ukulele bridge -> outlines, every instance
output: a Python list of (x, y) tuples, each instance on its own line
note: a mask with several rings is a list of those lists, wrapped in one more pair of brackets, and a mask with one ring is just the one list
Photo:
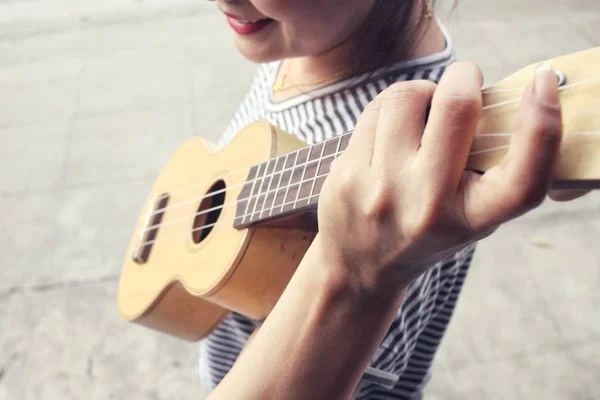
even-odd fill
[(155, 195), (150, 203), (151, 205), (143, 223), (141, 232), (139, 232), (137, 241), (132, 253), (132, 260), (138, 264), (143, 264), (147, 262), (160, 226), (169, 198), (169, 194), (164, 194), (160, 195)]

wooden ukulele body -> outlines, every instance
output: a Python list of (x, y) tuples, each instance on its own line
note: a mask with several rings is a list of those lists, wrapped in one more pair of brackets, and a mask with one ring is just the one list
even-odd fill
[[(344, 150), (351, 135), (346, 134), (309, 146), (262, 120), (245, 127), (222, 151), (200, 138), (191, 139), (176, 152), (160, 174), (143, 209), (127, 252), (119, 286), (119, 310), (124, 319), (191, 341), (203, 339), (232, 311), (257, 319), (264, 319), (275, 305), (316, 235), (316, 219), (306, 217), (316, 207), (321, 187), (328, 173), (332, 160)], [(563, 120), (563, 141), (554, 172), (554, 187), (577, 189), (600, 189), (600, 115), (596, 110), (600, 109), (600, 47), (547, 60), (563, 79), (560, 83), (560, 97)], [(482, 92), (484, 107), (466, 167), (472, 171), (484, 172), (503, 162), (518, 126), (519, 107), (524, 88), (534, 77), (539, 63), (528, 66)]]
[[(213, 145), (199, 138), (191, 139), (176, 152), (159, 176), (152, 189), (154, 195), (170, 194), (166, 209), (170, 216), (161, 222), (147, 262), (139, 264), (133, 257), (140, 238), (138, 234), (134, 235), (126, 255), (119, 287), (119, 308), (122, 316), (126, 319), (183, 339), (195, 341), (205, 338), (232, 310), (257, 319), (265, 318), (274, 306), (316, 235), (316, 229), (299, 215), (275, 223), (240, 229), (234, 228), (232, 224), (236, 212), (235, 202), (247, 178), (250, 166), (303, 147), (304, 143), (264, 122), (258, 122), (248, 126), (223, 150), (217, 151)], [(217, 182), (223, 182), (227, 190), (218, 221), (204, 239), (197, 244), (196, 228), (206, 224), (205, 213), (196, 220), (190, 216), (220, 205), (201, 201)], [(153, 203), (151, 195), (136, 227), (136, 232), (143, 231), (145, 218)]]

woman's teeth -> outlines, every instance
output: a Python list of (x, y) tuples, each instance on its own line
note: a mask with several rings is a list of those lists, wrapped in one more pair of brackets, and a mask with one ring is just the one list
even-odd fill
[(253, 20), (239, 20), (237, 21), (243, 24), (253, 24), (267, 19), (265, 18), (261, 19)]
[(256, 33), (260, 31), (270, 24), (273, 20), (269, 18), (262, 18), (254, 20), (246, 20), (237, 18), (227, 14), (227, 20), (232, 29), (239, 34), (248, 35)]

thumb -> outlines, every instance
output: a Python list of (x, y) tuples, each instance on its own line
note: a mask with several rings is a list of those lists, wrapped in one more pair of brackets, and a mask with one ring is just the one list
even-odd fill
[(471, 226), (478, 231), (486, 231), (520, 215), (540, 205), (547, 195), (553, 176), (554, 165), (559, 151), (562, 138), (562, 117), (559, 99), (558, 78), (548, 65), (543, 65), (537, 72), (535, 80), (525, 90), (521, 105), (519, 122), (515, 133), (511, 138), (509, 149), (503, 162), (489, 170), (467, 187), (465, 195), (468, 206), (465, 213)]

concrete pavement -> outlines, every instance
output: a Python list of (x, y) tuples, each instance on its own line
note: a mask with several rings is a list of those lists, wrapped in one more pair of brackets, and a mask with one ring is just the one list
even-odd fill
[[(186, 0), (168, 2), (142, 1), (0, 1), (0, 166), (0, 188), (2, 271), (0, 283), (0, 399), (203, 399), (196, 377), (197, 347), (121, 321), (116, 310), (116, 285), (124, 252), (140, 205), (162, 164), (183, 141), (194, 134), (216, 140), (246, 90), (254, 68), (232, 50), (229, 29), (210, 3)], [(549, 204), (506, 226), (481, 244), (456, 314), (438, 358), (426, 399), (518, 399), (579, 400), (600, 398), (600, 241), (600, 196), (596, 193), (569, 204)], [(596, 0), (488, 2), (461, 0), (451, 17), (441, 14), (453, 36), (459, 57), (479, 62), (489, 84), (525, 65), (541, 59), (600, 45), (600, 8)]]

